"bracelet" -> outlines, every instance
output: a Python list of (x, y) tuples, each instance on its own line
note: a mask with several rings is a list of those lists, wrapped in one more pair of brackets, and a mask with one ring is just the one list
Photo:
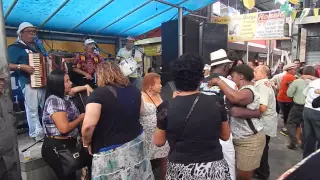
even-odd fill
[(19, 71), (21, 68), (21, 64), (18, 64), (17, 67)]

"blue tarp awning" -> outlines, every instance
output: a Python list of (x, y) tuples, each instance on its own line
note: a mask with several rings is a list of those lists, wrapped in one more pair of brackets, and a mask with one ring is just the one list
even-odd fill
[[(160, 26), (162, 22), (165, 22), (177, 16), (178, 9), (156, 1), (150, 0), (2, 0), (3, 4), (3, 11), (6, 18), (6, 26), (18, 27), (20, 23), (26, 21), (31, 23), (41, 29), (46, 30), (66, 32), (80, 33), (96, 35), (121, 36), (138, 36), (155, 28)], [(164, 0), (167, 2), (181, 6), (191, 10), (196, 10), (204, 7), (216, 1), (217, 0)]]

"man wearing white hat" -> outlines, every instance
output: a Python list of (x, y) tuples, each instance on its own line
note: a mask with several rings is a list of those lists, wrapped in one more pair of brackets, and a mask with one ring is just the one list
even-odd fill
[[(220, 90), (219, 86), (214, 86), (210, 87), (209, 88), (208, 83), (211, 79), (215, 77), (219, 77), (224, 81), (231, 87), (236, 88), (236, 84), (232, 81), (226, 78), (230, 69), (230, 63), (232, 63), (232, 61), (228, 59), (227, 55), (225, 50), (221, 49), (219, 50), (211, 53), (210, 56), (211, 62), (210, 67), (211, 71), (211, 75), (205, 78), (201, 84), (200, 87), (200, 91), (203, 93), (210, 95), (216, 95), (224, 97), (224, 93)], [(220, 143), (222, 147), (222, 150), (224, 157), (228, 164), (230, 173), (232, 180), (236, 180), (235, 158), (235, 152), (232, 139), (232, 135), (230, 132), (230, 138), (226, 141), (220, 140)]]
[[(141, 68), (142, 64), (142, 53), (134, 48), (134, 43), (135, 39), (131, 37), (127, 37), (126, 40), (126, 45), (125, 47), (120, 49), (117, 54), (117, 60), (119, 61), (123, 59), (127, 59), (132, 57), (138, 63)], [(137, 70), (136, 72), (132, 73), (129, 77), (131, 83), (139, 87), (139, 82), (138, 81), (139, 75)]]
[[(218, 87), (220, 86), (213, 86), (209, 87), (208, 82), (213, 78), (218, 77), (222, 80), (232, 88), (237, 90), (237, 88), (236, 84), (232, 81), (226, 78), (229, 74), (230, 69), (230, 65), (232, 62), (227, 56), (227, 54), (225, 50), (221, 49), (210, 54), (211, 62), (210, 67), (211, 65), (211, 75), (203, 80), (200, 87), (202, 93), (214, 95), (224, 96), (224, 92)], [(224, 141), (220, 140), (220, 144), (221, 144), (224, 157), (228, 163), (232, 180), (235, 180), (236, 178), (235, 157), (235, 153), (232, 134), (230, 134), (230, 138), (228, 141)], [(246, 108), (243, 108), (241, 112), (237, 112), (239, 116), (247, 118), (251, 118), (255, 117), (256, 114), (260, 114)], [(227, 106), (225, 107), (229, 107), (229, 103), (226, 101)]]
[(30, 75), (34, 73), (34, 68), (29, 65), (28, 53), (40, 53), (41, 49), (37, 45), (34, 40), (36, 36), (36, 27), (28, 22), (24, 22), (19, 25), (17, 32), (18, 37), (16, 42), (8, 47), (8, 53), (9, 67), (11, 71), (17, 72), (19, 85), (21, 87), (24, 98), (25, 108), (29, 129), (29, 136), (38, 140), (42, 139), (44, 135), (43, 130), (40, 123), (39, 116), (39, 107), (42, 108), (44, 104), (45, 93), (44, 89), (40, 88), (31, 88), (30, 83)]
[(84, 48), (85, 52), (76, 55), (76, 59), (73, 64), (73, 71), (80, 75), (75, 77), (74, 76), (73, 83), (78, 86), (82, 86), (87, 84), (91, 86), (92, 87), (96, 87), (95, 82), (95, 74), (96, 68), (98, 64), (104, 61), (103, 57), (99, 55), (98, 50), (99, 52), (96, 42), (92, 39), (90, 38), (85, 40), (84, 44)]

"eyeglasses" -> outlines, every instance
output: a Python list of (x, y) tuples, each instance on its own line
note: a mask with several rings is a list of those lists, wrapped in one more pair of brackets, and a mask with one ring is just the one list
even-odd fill
[(36, 30), (27, 30), (23, 31), (23, 32), (31, 34), (36, 34)]

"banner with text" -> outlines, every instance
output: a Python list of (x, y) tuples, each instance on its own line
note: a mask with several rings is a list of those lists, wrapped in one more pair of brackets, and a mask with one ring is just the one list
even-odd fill
[(261, 12), (246, 14), (236, 15), (221, 17), (213, 17), (212, 20), (213, 23), (222, 24), (228, 24), (228, 41), (231, 42), (240, 41), (261, 40), (284, 39), (288, 39), (286, 36), (285, 38), (283, 33), (284, 29), (285, 18), (283, 14), (278, 10), (274, 10), (272, 11)]

